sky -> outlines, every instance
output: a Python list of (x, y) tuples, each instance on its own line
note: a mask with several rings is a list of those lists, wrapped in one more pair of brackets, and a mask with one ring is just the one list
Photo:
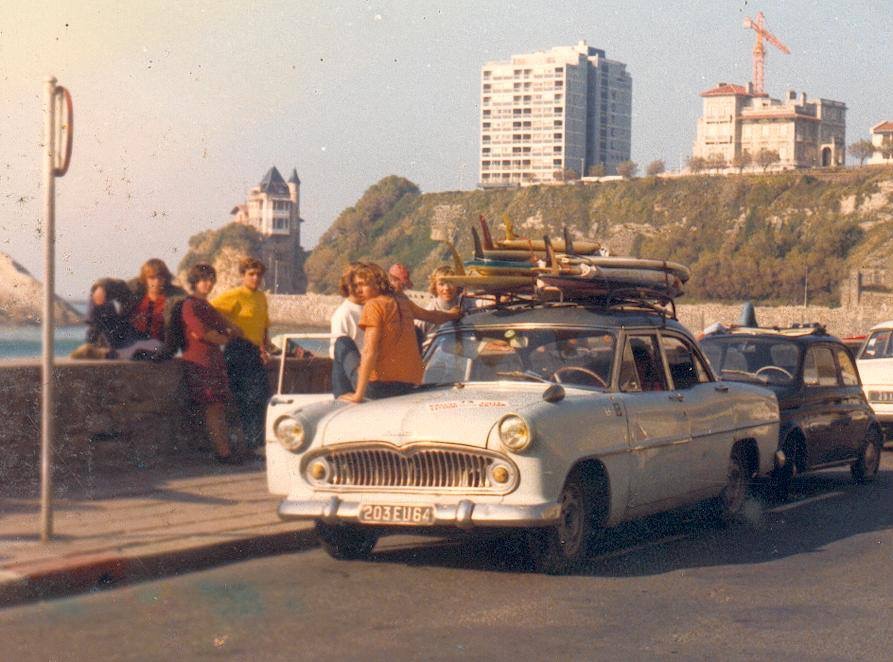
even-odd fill
[(274, 164), (285, 177), (296, 167), (302, 183), (302, 246), (312, 249), (337, 216), (382, 177), (394, 174), (409, 178), (425, 192), (474, 189), (478, 179), (480, 72), (486, 62), (584, 40), (625, 64), (633, 80), (632, 158), (642, 166), (658, 158), (676, 170), (690, 153), (702, 104), (698, 93), (721, 81), (744, 84), (750, 79), (753, 32), (742, 27), (743, 18), (764, 11), (769, 29), (792, 50), (787, 56), (769, 47), (765, 76), (767, 92), (779, 99), (788, 89), (847, 103), (847, 143), (868, 136), (871, 125), (893, 117), (893, 0), (823, 3), (801, 0), (746, 2), (739, 0), (490, 2), (483, 0), (348, 2), (207, 0), (0, 2), (0, 248), (41, 279), (43, 272), (41, 163), (45, 80), (51, 74), (70, 90), (74, 103), (75, 137), (70, 171), (56, 182), (56, 292), (80, 300), (96, 277), (134, 277), (145, 258), (160, 257), (175, 269), (194, 233), (227, 224), (230, 211)]

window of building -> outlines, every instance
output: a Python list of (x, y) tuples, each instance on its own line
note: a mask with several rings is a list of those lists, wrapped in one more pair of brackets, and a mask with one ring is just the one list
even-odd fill
[(486, 83), (484, 84), (483, 85), (483, 91), (488, 92), (491, 90), (491, 85), (490, 83)]
[(563, 112), (563, 108), (560, 106), (556, 106), (553, 108), (553, 112), (557, 114), (561, 114)]
[(561, 166), (562, 164), (562, 160), (560, 159), (553, 159), (553, 166)]
[(482, 128), (486, 129), (490, 129), (491, 127), (491, 123), (489, 122), (483, 122), (482, 127)]
[(482, 153), (485, 154), (490, 154), (491, 152), (491, 148), (489, 147), (486, 147), (482, 148)]
[(553, 152), (556, 153), (561, 153), (562, 151), (562, 146), (560, 145), (557, 145), (553, 146)]
[(491, 97), (487, 96), (484, 96), (482, 100), (485, 105), (489, 104), (491, 100)]
[(560, 133), (554, 133), (553, 135), (553, 139), (556, 140), (562, 140), (562, 138), (563, 134), (559, 132)]
[(557, 120), (554, 120), (553, 125), (555, 127), (562, 127), (563, 123), (563, 121), (559, 119), (555, 119)]

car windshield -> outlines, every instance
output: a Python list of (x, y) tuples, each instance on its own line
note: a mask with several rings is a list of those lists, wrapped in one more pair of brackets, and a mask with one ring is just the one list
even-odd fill
[(793, 383), (799, 367), (801, 350), (796, 343), (785, 339), (724, 336), (726, 337), (707, 337), (702, 340), (701, 344), (713, 368), (723, 379), (758, 382), (767, 384), (786, 385)]
[(516, 380), (551, 381), (559, 380), (563, 383), (592, 388), (605, 388), (609, 385), (615, 350), (615, 336), (608, 331), (591, 329), (531, 329), (505, 327), (456, 330), (437, 336), (426, 354), (424, 383), (433, 384), (478, 381)]
[(862, 360), (881, 358), (893, 358), (893, 330), (885, 329), (872, 333), (864, 345), (858, 358)]

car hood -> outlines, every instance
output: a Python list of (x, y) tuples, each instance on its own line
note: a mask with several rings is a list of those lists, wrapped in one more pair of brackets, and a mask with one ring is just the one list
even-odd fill
[(441, 387), (423, 390), (406, 395), (339, 407), (318, 423), (315, 444), (328, 445), (364, 441), (383, 441), (401, 446), (422, 441), (448, 442), (485, 447), (489, 433), (503, 415), (514, 412), (518, 413), (542, 401), (542, 395), (548, 384), (514, 383)]

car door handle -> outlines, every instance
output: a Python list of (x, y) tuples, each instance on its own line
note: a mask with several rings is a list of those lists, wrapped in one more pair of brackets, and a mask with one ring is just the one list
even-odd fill
[(684, 396), (682, 393), (674, 392), (669, 394), (668, 393), (668, 398), (675, 401), (679, 401), (680, 402), (684, 400)]
[(730, 388), (726, 385), (718, 384), (714, 386), (716, 392), (728, 392)]

